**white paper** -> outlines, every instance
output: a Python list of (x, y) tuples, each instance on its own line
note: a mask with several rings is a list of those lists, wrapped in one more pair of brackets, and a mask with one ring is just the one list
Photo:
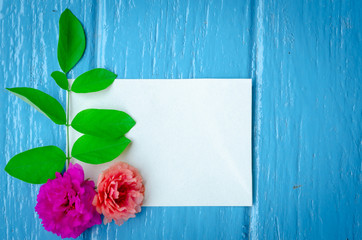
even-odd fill
[[(110, 88), (96, 93), (82, 94), (71, 93), (70, 115), (72, 120), (79, 111), (89, 108), (115, 109), (124, 111), (134, 118), (137, 123), (126, 136), (133, 141), (121, 156), (109, 163), (98, 165), (85, 164), (74, 159), (71, 161), (79, 163), (84, 167), (85, 175), (96, 182), (98, 175), (116, 161), (124, 161), (138, 168), (144, 179), (146, 190), (145, 195), (144, 206), (252, 206), (251, 143), (251, 79), (205, 79), (141, 80), (133, 79), (129, 80), (117, 79)], [(70, 136), (70, 147), (81, 134), (71, 129)]]

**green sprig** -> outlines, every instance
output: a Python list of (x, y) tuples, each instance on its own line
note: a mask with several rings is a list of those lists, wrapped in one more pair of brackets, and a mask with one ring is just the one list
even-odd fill
[[(77, 77), (71, 87), (68, 80), (67, 75), (72, 68), (77, 64), (84, 54), (86, 42), (83, 26), (68, 8), (60, 15), (59, 26), (59, 37), (57, 53), (59, 65), (63, 72), (57, 71), (52, 72), (51, 76), (59, 87), (67, 91), (67, 107), (66, 112), (57, 100), (49, 95), (39, 90), (35, 89), (22, 87), (18, 88), (6, 88), (12, 93), (32, 106), (57, 124), (66, 126), (67, 142), (67, 152), (66, 156), (62, 150), (55, 146), (48, 146), (36, 148), (20, 153), (10, 159), (4, 170), (14, 177), (29, 183), (37, 184), (44, 183), (49, 179), (55, 179), (55, 173), (63, 170), (66, 159), (69, 165), (71, 154), (79, 160), (91, 164), (101, 164), (112, 160), (119, 156), (126, 148), (131, 141), (123, 136), (135, 125), (135, 121), (127, 114), (119, 110), (86, 109), (77, 114), (71, 124), (69, 110), (71, 92), (76, 93), (87, 93), (100, 91), (109, 87), (116, 80), (117, 75), (110, 71), (102, 68), (97, 68), (86, 72)], [(70, 127), (84, 134), (74, 144), (72, 151), (70, 151), (69, 140), (69, 131)]]

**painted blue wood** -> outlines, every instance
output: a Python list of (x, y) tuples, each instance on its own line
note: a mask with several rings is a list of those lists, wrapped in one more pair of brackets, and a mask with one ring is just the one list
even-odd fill
[[(0, 82), (2, 88), (20, 86), (34, 87), (47, 92), (65, 104), (65, 95), (50, 78), (50, 72), (59, 69), (56, 58), (58, 20), (61, 12), (67, 7), (83, 22), (88, 37), (86, 55), (71, 73), (73, 77), (93, 67), (105, 67), (113, 70), (122, 78), (156, 78), (253, 77), (253, 124), (254, 128), (253, 145), (254, 202), (253, 208), (232, 207), (144, 208), (138, 216), (119, 227), (114, 224), (96, 226), (82, 234), (78, 239), (337, 239), (362, 239), (361, 168), (362, 111), (361, 86), (361, 1), (231, 1), (111, 1), (62, 1), (55, 4), (51, 1), (0, 1)], [(0, 170), (13, 155), (27, 149), (53, 143), (65, 150), (65, 129), (52, 124), (49, 120), (10, 94), (0, 91)], [(34, 210), (39, 186), (27, 184), (8, 176), (4, 171), (0, 171), (0, 239), (59, 239), (44, 230)]]
[(251, 211), (252, 224), (250, 228), (252, 238), (269, 239), (275, 238), (288, 239), (362, 239), (362, 204), (361, 200), (362, 186), (361, 169), (362, 131), (361, 127), (362, 107), (361, 89), (362, 85), (361, 50), (361, 1), (335, 1), (331, 2), (291, 1), (259, 1), (257, 18), (256, 87), (256, 104), (254, 145), (256, 192), (256, 205)]

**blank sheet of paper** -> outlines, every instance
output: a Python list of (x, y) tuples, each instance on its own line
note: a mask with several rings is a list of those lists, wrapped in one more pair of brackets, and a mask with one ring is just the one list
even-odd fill
[[(124, 161), (138, 168), (144, 180), (146, 190), (145, 195), (144, 206), (252, 206), (251, 143), (251, 110), (252, 100), (250, 79), (187, 79), (157, 80), (117, 79), (110, 88), (96, 93), (81, 94), (71, 93), (70, 97), (71, 101), (70, 112), (71, 120), (78, 112), (89, 108), (116, 109), (126, 112), (136, 121), (136, 125), (126, 135), (132, 142), (120, 156), (111, 162), (99, 165), (90, 165), (72, 158), (72, 161), (82, 165), (86, 176), (97, 182), (97, 176), (116, 161)], [(70, 147), (81, 134), (71, 129), (70, 136)]]

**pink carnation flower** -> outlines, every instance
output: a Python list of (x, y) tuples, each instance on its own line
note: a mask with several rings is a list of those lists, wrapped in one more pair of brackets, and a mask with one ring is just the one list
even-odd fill
[(94, 181), (84, 180), (84, 173), (82, 167), (78, 164), (74, 165), (70, 163), (68, 169), (63, 176), (59, 173), (56, 173), (56, 178), (53, 180), (49, 179), (46, 183), (41, 186), (37, 198), (37, 204), (35, 209), (39, 216), (45, 229), (54, 233), (63, 238), (67, 238), (70, 237), (75, 238), (88, 228), (96, 224), (102, 223), (100, 214), (97, 212), (92, 204), (92, 201), (96, 193), (94, 187)]
[(118, 162), (103, 172), (99, 177), (97, 186), (98, 194), (94, 197), (93, 204), (96, 208), (98, 212), (104, 214), (104, 225), (114, 220), (117, 225), (121, 225), (130, 218), (135, 217), (135, 214), (141, 211), (141, 206), (143, 202), (145, 189), (143, 184), (141, 175), (138, 173), (137, 169), (124, 162)]

